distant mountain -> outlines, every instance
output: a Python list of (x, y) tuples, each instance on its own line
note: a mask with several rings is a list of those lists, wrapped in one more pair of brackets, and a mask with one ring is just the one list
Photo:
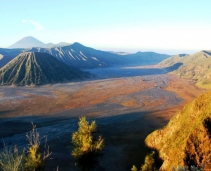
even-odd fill
[(164, 67), (176, 64), (176, 63), (180, 63), (182, 64), (178, 69), (173, 72), (174, 73), (184, 78), (189, 78), (193, 79), (197, 81), (197, 85), (201, 87), (210, 88), (211, 84), (211, 51), (201, 51), (190, 55), (174, 56), (163, 61), (159, 64), (159, 65)]
[(154, 52), (138, 52), (134, 54), (125, 55), (124, 58), (130, 59), (131, 63), (137, 64), (136, 63), (144, 65), (151, 65), (156, 64), (164, 60), (169, 57), (171, 56), (169, 55), (156, 53)]
[(71, 45), (71, 43), (61, 42), (54, 45), (57, 46), (66, 46)]
[(52, 56), (46, 53), (32, 52), (24, 52), (19, 55), (10, 62), (0, 69), (0, 84), (3, 85), (13, 85), (11, 84), (24, 86), (25, 85), (39, 85), (57, 83), (73, 81), (80, 80), (87, 78), (89, 78), (91, 75), (86, 72), (84, 72), (73, 67), (69, 66), (58, 60)]
[(71, 45), (70, 43), (62, 42), (61, 42), (57, 44), (51, 43), (44, 44), (46, 45), (43, 47), (48, 48), (59, 47)]
[(18, 41), (12, 45), (7, 48), (23, 48), (21, 49), (25, 48), (40, 47), (45, 47), (45, 44), (37, 39), (31, 36), (26, 36), (28, 37), (25, 37)]
[(68, 46), (59, 47), (51, 48), (33, 48), (28, 51), (35, 52), (44, 52), (48, 53), (67, 64), (76, 67), (83, 68), (87, 68), (106, 67), (120, 65), (136, 64), (145, 65), (150, 65), (155, 64), (169, 57), (169, 55), (155, 53), (153, 52), (139, 52), (135, 54), (125, 54), (125, 55), (108, 52), (103, 51), (84, 46), (79, 43), (75, 43)]
[(70, 45), (70, 43), (62, 42), (61, 42), (57, 44), (50, 43), (46, 44), (31, 36), (26, 36), (28, 37), (25, 37), (21, 39), (12, 45), (7, 48), (12, 49), (19, 48), (23, 49), (37, 47), (46, 48), (57, 47)]
[[(169, 57), (169, 55), (155, 53), (153, 52), (139, 52), (134, 54), (130, 54), (123, 52), (109, 52), (98, 50), (88, 47), (81, 45), (83, 44), (77, 43), (70, 44), (63, 42), (62, 42), (58, 44), (52, 44), (54, 43), (36, 45), (36, 47), (34, 47), (23, 49), (13, 49), (11, 50), (18, 51), (16, 50), (23, 52), (43, 52), (51, 54), (53, 56), (64, 63), (74, 67), (87, 69), (88, 68), (106, 67), (122, 65), (149, 65), (156, 64)], [(10, 55), (6, 55), (5, 52), (10, 50), (1, 51), (0, 49), (0, 54), (3, 55), (3, 60), (0, 59), (0, 67), (4, 66), (6, 61), (8, 62), (16, 56), (12, 52)]]
[[(46, 48), (50, 48), (55, 46), (55, 44), (51, 43), (47, 43), (47, 45), (46, 43), (44, 47), (43, 45), (43, 49), (45, 46)], [(31, 46), (31, 48), (32, 48), (32, 47)]]
[(122, 56), (127, 55), (133, 54), (131, 53), (123, 52), (119, 51), (121, 52), (109, 51), (107, 52), (120, 55), (124, 55)]
[(152, 133), (147, 137), (145, 141), (147, 145), (151, 148), (158, 150), (159, 154), (163, 161), (162, 167), (159, 170), (172, 171), (172, 167), (183, 165), (192, 166), (190, 165), (199, 166), (205, 166), (204, 171), (209, 171), (211, 168), (211, 114), (211, 92), (208, 92), (194, 100), (194, 101), (187, 105), (173, 117), (165, 127), (156, 131)]
[(79, 43), (74, 43), (74, 44), (67, 46), (51, 48), (33, 48), (28, 51), (33, 52), (43, 52), (51, 54), (53, 56), (59, 60), (71, 66), (82, 68), (91, 68), (102, 67), (106, 67), (114, 65), (124, 64), (126, 60), (122, 58), (118, 55), (111, 53), (93, 49), (93, 48), (86, 47)]

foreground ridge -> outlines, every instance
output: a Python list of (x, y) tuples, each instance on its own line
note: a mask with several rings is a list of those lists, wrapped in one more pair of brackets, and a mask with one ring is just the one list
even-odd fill
[(192, 102), (187, 105), (171, 119), (169, 123), (162, 129), (157, 130), (152, 133), (146, 138), (145, 143), (150, 147), (159, 150), (160, 156), (164, 161), (161, 167), (162, 170), (170, 171), (173, 166), (185, 165), (192, 166), (190, 165), (201, 166), (205, 166), (204, 170), (207, 171), (211, 169), (211, 148), (210, 150), (211, 142), (211, 91), (202, 95), (197, 98)]

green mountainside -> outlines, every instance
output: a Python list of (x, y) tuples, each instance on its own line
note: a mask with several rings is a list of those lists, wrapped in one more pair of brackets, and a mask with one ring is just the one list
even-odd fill
[(90, 74), (87, 73), (70, 66), (69, 66), (58, 60), (52, 56), (46, 53), (32, 52), (24, 52), (19, 55), (10, 62), (0, 69), (0, 85), (19, 85), (23, 86), (26, 85), (38, 85), (56, 83), (72, 81), (80, 80), (86, 78), (90, 77)]
[(168, 124), (162, 129), (157, 130), (152, 133), (147, 137), (145, 141), (146, 145), (150, 147), (158, 150), (160, 156), (164, 161), (161, 167), (162, 170), (167, 171), (171, 171), (173, 166), (185, 165), (192, 166), (190, 165), (201, 166), (205, 165), (205, 171), (211, 170), (211, 107), (211, 91), (200, 96), (193, 101), (187, 105), (170, 120)]
[(167, 67), (173, 65), (177, 63), (182, 63), (182, 65), (176, 70), (172, 72), (184, 78), (190, 78), (196, 80), (198, 86), (206, 88), (210, 88), (211, 86), (211, 51), (201, 51), (191, 55), (182, 55), (184, 56), (179, 55), (171, 57), (165, 60), (158, 64), (162, 67)]

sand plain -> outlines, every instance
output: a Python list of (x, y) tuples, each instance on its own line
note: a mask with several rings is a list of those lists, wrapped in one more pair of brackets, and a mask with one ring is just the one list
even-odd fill
[(96, 120), (100, 132), (105, 139), (105, 146), (104, 155), (100, 161), (100, 165), (97, 170), (104, 170), (123, 171), (129, 170), (134, 163), (139, 167), (143, 160), (143, 157), (147, 152), (144, 146), (144, 139), (148, 134), (156, 129), (163, 127), (176, 112), (189, 102), (199, 95), (207, 91), (196, 87), (194, 80), (182, 79), (166, 72), (171, 71), (165, 68), (157, 68), (154, 66), (142, 67), (122, 67), (88, 70), (96, 75), (96, 79), (86, 81), (62, 84), (48, 85), (37, 87), (26, 87), (4, 86), (0, 86), (0, 137), (2, 140), (0, 147), (4, 143), (8, 145), (16, 145), (22, 148), (27, 146), (25, 134), (31, 129), (31, 122), (36, 124), (41, 136), (48, 136), (48, 143), (51, 147), (52, 155), (48, 162), (48, 166), (45, 170), (56, 170), (58, 165), (59, 170), (79, 170), (74, 166), (74, 161), (70, 154), (72, 149), (71, 140), (71, 134), (77, 130), (77, 124), (79, 116), (86, 116), (90, 120)]

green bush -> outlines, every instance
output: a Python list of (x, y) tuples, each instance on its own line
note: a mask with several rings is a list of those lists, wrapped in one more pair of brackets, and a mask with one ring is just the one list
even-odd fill
[[(29, 171), (33, 170), (34, 171), (43, 170), (44, 168), (44, 163), (45, 161), (51, 154), (49, 150), (49, 148), (47, 145), (46, 147), (42, 153), (38, 152), (40, 151), (40, 147), (41, 139), (39, 133), (36, 128), (36, 126), (32, 123), (33, 128), (31, 129), (33, 130), (26, 134), (27, 139), (29, 143), (29, 145), (27, 151), (25, 163), (25, 170)], [(47, 143), (46, 141), (45, 143)]]
[(104, 139), (100, 136), (97, 135), (97, 126), (95, 121), (92, 121), (91, 125), (86, 119), (86, 117), (80, 117), (79, 120), (78, 124), (79, 126), (78, 131), (72, 134), (72, 142), (74, 147), (72, 151), (72, 155), (76, 160), (76, 164), (83, 170), (91, 170), (98, 162), (98, 157), (102, 155), (102, 151), (104, 146)]
[(22, 171), (23, 169), (23, 164), (25, 155), (24, 151), (20, 152), (18, 150), (16, 146), (13, 148), (8, 146), (4, 146), (4, 147), (0, 152), (0, 170), (3, 171)]
[(138, 171), (137, 167), (134, 165), (133, 165), (131, 169), (131, 171)]
[(141, 166), (141, 171), (156, 171), (155, 164), (154, 156), (154, 152), (153, 152), (149, 154), (145, 157), (145, 161), (144, 165)]
[(19, 152), (17, 147), (15, 146), (14, 148), (6, 146), (1, 150), (0, 151), (0, 171), (24, 171), (22, 170), (29, 171), (40, 171), (44, 169), (44, 164), (45, 160), (51, 155), (49, 148), (46, 143), (45, 145), (45, 149), (42, 153), (38, 152), (40, 151), (40, 147), (41, 139), (35, 125), (32, 124), (33, 128), (30, 132), (26, 134), (27, 139), (29, 143), (29, 145), (27, 149), (22, 151), (23, 152)]

